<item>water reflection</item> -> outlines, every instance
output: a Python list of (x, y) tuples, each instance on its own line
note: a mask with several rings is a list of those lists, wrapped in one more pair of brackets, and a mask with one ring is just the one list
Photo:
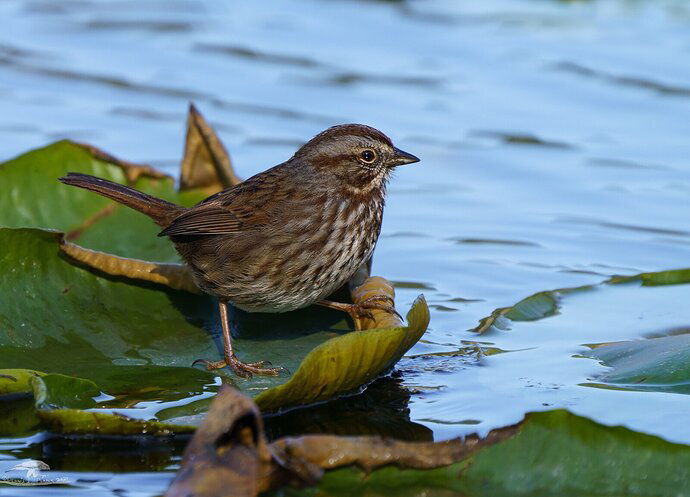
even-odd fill
[(403, 386), (399, 378), (382, 378), (372, 384), (361, 394), (309, 408), (293, 410), (278, 416), (270, 416), (264, 419), (267, 437), (272, 440), (284, 436), (296, 436), (302, 434), (334, 434), (346, 436), (375, 435), (391, 437), (411, 441), (433, 441), (433, 432), (424, 425), (411, 421), (409, 408), (410, 390)]

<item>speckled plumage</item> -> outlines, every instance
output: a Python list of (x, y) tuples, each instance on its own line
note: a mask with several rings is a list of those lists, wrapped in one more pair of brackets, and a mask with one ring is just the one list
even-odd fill
[(241, 362), (233, 352), (227, 306), (228, 302), (249, 312), (285, 312), (317, 303), (349, 312), (354, 310), (324, 300), (347, 281), (371, 256), (380, 233), (387, 182), (393, 167), (419, 161), (415, 157), (394, 147), (389, 138), (376, 129), (363, 125), (349, 124), (330, 128), (316, 136), (302, 147), (287, 161), (252, 177), (236, 186), (213, 195), (191, 208), (182, 207), (122, 185), (84, 174), (72, 173), (61, 179), (63, 183), (87, 189), (117, 201), (149, 216), (163, 229), (159, 236), (168, 236), (191, 269), (199, 288), (218, 297), (224, 343), (223, 361), (203, 361), (209, 370), (229, 366), (240, 376), (259, 374), (277, 375), (281, 368), (263, 368), (263, 362), (248, 364)]
[(254, 312), (283, 312), (305, 307), (325, 298), (343, 285), (372, 254), (381, 228), (386, 188), (390, 170), (385, 164), (375, 168), (363, 168), (354, 160), (352, 151), (367, 147), (381, 149), (380, 154), (391, 153), (395, 150), (387, 137), (374, 129), (359, 125), (332, 128), (314, 138), (286, 162), (250, 178), (238, 186), (214, 195), (193, 208), (196, 212), (223, 210), (239, 224), (232, 232), (210, 236), (170, 235), (177, 249), (193, 270), (198, 284), (207, 292), (224, 297), (241, 309)]

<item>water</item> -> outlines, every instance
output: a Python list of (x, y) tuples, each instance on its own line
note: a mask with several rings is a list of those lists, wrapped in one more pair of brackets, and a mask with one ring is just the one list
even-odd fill
[[(186, 104), (193, 100), (220, 133), (243, 177), (289, 158), (297, 145), (329, 125), (345, 122), (364, 122), (386, 131), (401, 148), (421, 157), (422, 163), (399, 169), (392, 183), (373, 272), (398, 282), (397, 307), (405, 309), (423, 292), (432, 306), (431, 328), (400, 366), (403, 384), (414, 389), (411, 395), (394, 383), (376, 387), (393, 394), (392, 418), (381, 418), (381, 431), (409, 407), (408, 439), (446, 438), (477, 430), (484, 431), (519, 420), (526, 411), (564, 407), (607, 424), (619, 424), (690, 444), (690, 431), (682, 416), (687, 397), (677, 394), (603, 390), (579, 385), (605, 369), (594, 361), (572, 357), (586, 350), (581, 344), (639, 338), (649, 333), (689, 324), (690, 317), (678, 302), (688, 301), (685, 286), (650, 291), (624, 287), (567, 297), (558, 316), (477, 337), (470, 329), (491, 312), (541, 290), (597, 283), (612, 275), (688, 267), (690, 187), (690, 6), (681, 1), (576, 2), (493, 0), (483, 2), (263, 1), (259, 10), (253, 3), (176, 0), (136, 2), (20, 0), (0, 2), (0, 137), (0, 157), (6, 158), (63, 137), (92, 143), (128, 160), (150, 163), (174, 173), (181, 153)], [(63, 495), (156, 495), (167, 485), (170, 470), (175, 468), (182, 447), (147, 447), (142, 456), (111, 449), (112, 457), (100, 465), (89, 456), (95, 449), (81, 446), (73, 451), (86, 456), (64, 459), (64, 442), (38, 436), (3, 441), (4, 464), (14, 458), (42, 458), (79, 483)], [(436, 355), (460, 350), (464, 341), (482, 340), (504, 350), (526, 350), (485, 357)], [(272, 420), (274, 434), (304, 430), (297, 417), (294, 424)], [(381, 411), (367, 395), (342, 409)], [(337, 409), (314, 414), (327, 432)], [(15, 495), (38, 495), (47, 489), (17, 489)]]

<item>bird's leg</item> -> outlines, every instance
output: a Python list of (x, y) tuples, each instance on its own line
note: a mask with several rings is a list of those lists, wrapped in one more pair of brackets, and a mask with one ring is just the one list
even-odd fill
[(352, 304), (342, 303), (325, 300), (317, 302), (317, 305), (341, 311), (347, 313), (353, 321), (356, 330), (363, 330), (361, 318), (372, 318), (371, 310), (376, 309), (395, 314), (402, 318), (395, 309), (393, 298), (386, 296), (375, 296), (366, 299), (356, 304)]
[(254, 374), (260, 375), (277, 376), (285, 368), (262, 367), (270, 363), (267, 361), (261, 361), (253, 363), (244, 363), (237, 358), (232, 347), (232, 340), (227, 305), (227, 301), (219, 298), (219, 307), (223, 336), (224, 348), (224, 359), (219, 361), (210, 361), (201, 359), (194, 361), (193, 365), (199, 363), (204, 364), (208, 370), (220, 369), (228, 365), (239, 377), (250, 378)]

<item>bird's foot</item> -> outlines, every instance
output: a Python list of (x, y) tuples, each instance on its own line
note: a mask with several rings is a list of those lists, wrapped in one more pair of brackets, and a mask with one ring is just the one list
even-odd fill
[(222, 360), (218, 361), (210, 361), (202, 359), (197, 360), (191, 365), (202, 364), (210, 371), (223, 368), (229, 366), (237, 376), (249, 379), (255, 374), (262, 376), (277, 376), (282, 372), (287, 372), (286, 368), (278, 367), (263, 367), (272, 364), (268, 361), (260, 361), (252, 363), (245, 363), (241, 361), (234, 354)]
[(353, 322), (356, 330), (363, 330), (362, 319), (373, 319), (372, 310), (380, 310), (397, 315), (403, 320), (402, 316), (395, 310), (393, 297), (383, 296), (375, 296), (368, 298), (357, 304), (350, 304), (327, 301), (323, 301), (319, 302), (320, 305), (345, 312), (349, 315)]

